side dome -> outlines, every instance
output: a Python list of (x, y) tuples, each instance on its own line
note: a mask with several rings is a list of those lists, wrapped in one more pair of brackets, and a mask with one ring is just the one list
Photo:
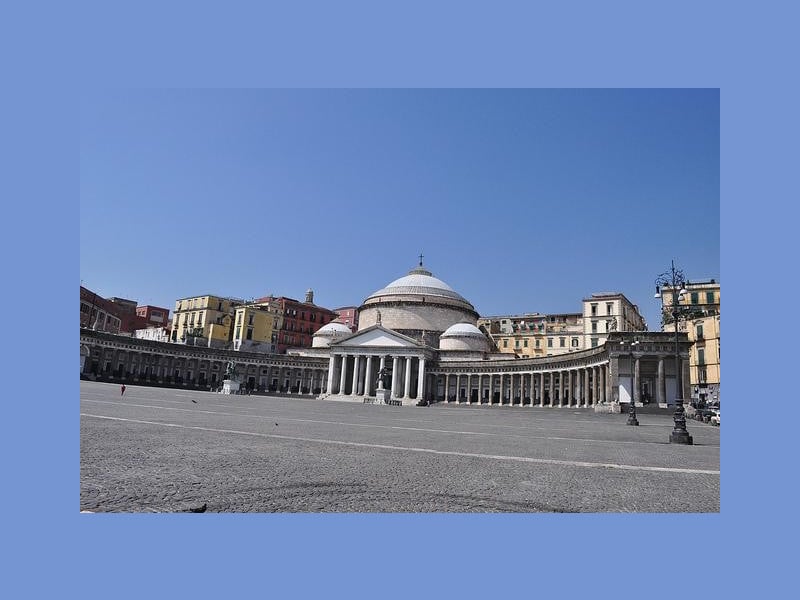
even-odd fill
[(489, 341), (484, 333), (474, 325), (470, 323), (461, 322), (453, 325), (440, 335), (440, 350), (449, 350), (472, 351), (485, 352), (489, 350)]
[(331, 322), (324, 326), (314, 333), (312, 341), (312, 348), (329, 347), (332, 342), (352, 334), (352, 332), (349, 327), (341, 323), (335, 322)]

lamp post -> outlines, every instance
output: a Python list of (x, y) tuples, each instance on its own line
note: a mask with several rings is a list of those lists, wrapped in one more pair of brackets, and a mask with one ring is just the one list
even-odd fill
[[(675, 443), (691, 445), (693, 440), (686, 427), (686, 421), (684, 412), (680, 356), (679, 351), (679, 338), (678, 321), (681, 311), (679, 304), (680, 299), (686, 292), (685, 286), (687, 282), (682, 271), (675, 268), (672, 260), (670, 270), (659, 275), (655, 282), (656, 286), (655, 298), (661, 298), (661, 292), (662, 288), (668, 288), (672, 295), (672, 301), (671, 312), (675, 334), (675, 366), (676, 388), (676, 408), (673, 416), (674, 428), (670, 436), (670, 443)], [(664, 308), (662, 303), (662, 311), (667, 312)]]
[[(636, 385), (635, 381), (634, 366), (634, 349), (639, 343), (638, 338), (628, 343), (630, 347), (630, 366), (631, 372), (630, 376), (631, 382), (631, 394), (629, 406), (629, 415), (626, 424), (630, 426), (638, 426), (639, 424), (636, 414), (635, 407), (635, 394), (634, 390)], [(621, 345), (624, 345), (626, 342), (622, 340)]]

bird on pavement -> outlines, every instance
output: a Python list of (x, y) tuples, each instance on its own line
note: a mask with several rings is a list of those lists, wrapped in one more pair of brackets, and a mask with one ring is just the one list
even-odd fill
[(193, 404), (194, 403), (196, 403), (198, 402), (194, 399), (192, 399)]
[(202, 506), (194, 508), (190, 508), (188, 512), (197, 513), (201, 513), (205, 512), (207, 508), (207, 504), (205, 502)]

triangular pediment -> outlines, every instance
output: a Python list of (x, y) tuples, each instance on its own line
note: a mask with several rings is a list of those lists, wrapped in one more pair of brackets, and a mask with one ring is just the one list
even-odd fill
[(385, 328), (379, 325), (375, 325), (331, 344), (331, 347), (340, 348), (351, 347), (355, 346), (359, 347), (422, 348), (423, 346), (414, 339)]

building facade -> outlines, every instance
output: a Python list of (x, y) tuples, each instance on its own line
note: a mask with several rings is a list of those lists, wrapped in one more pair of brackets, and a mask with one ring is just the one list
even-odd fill
[(510, 315), (478, 318), (478, 327), (487, 332), (499, 352), (512, 354), (518, 358), (532, 358), (565, 354), (584, 349), (584, 327), (581, 313), (544, 314), (538, 313), (527, 313), (522, 315)]
[(233, 335), (233, 350), (243, 350), (270, 353), (276, 353), (275, 333), (279, 320), (278, 309), (268, 302), (261, 304), (256, 303), (242, 305), (235, 308)]
[(177, 300), (173, 314), (171, 342), (222, 348), (229, 345), (232, 340), (232, 325), (235, 307), (244, 304), (243, 300), (212, 295), (200, 295)]
[(334, 311), (338, 316), (336, 320), (339, 322), (344, 324), (350, 328), (354, 332), (358, 330), (358, 307), (354, 306), (336, 308)]
[(338, 315), (334, 311), (314, 304), (313, 290), (309, 289), (306, 293), (304, 303), (292, 298), (268, 296), (259, 299), (255, 302), (273, 307), (279, 312), (279, 319), (273, 325), (274, 329), (273, 336), (276, 352), (284, 353), (290, 348), (311, 348), (313, 339), (313, 335), (318, 329), (336, 319)]
[(118, 306), (109, 300), (103, 298), (94, 292), (80, 285), (80, 327), (89, 329), (117, 334), (121, 332), (122, 326), (122, 319), (118, 313)]
[(137, 317), (143, 321), (145, 327), (160, 327), (169, 328), (169, 309), (150, 305), (138, 305), (135, 310)]
[(583, 299), (583, 319), (585, 347), (590, 348), (598, 347), (603, 345), (611, 332), (619, 331), (624, 332), (642, 332), (647, 330), (647, 325), (639, 312), (638, 307), (619, 292), (605, 292), (593, 294), (588, 298)]
[(691, 390), (691, 398), (694, 403), (720, 402), (720, 284), (714, 279), (701, 281), (687, 283), (684, 288), (686, 293), (678, 296), (678, 311), (673, 310), (675, 294), (671, 288), (665, 286), (660, 295), (662, 302), (662, 329), (666, 332), (675, 332), (675, 323), (673, 313), (677, 312), (677, 324), (679, 332), (686, 333), (691, 344), (689, 356), (689, 367)]

